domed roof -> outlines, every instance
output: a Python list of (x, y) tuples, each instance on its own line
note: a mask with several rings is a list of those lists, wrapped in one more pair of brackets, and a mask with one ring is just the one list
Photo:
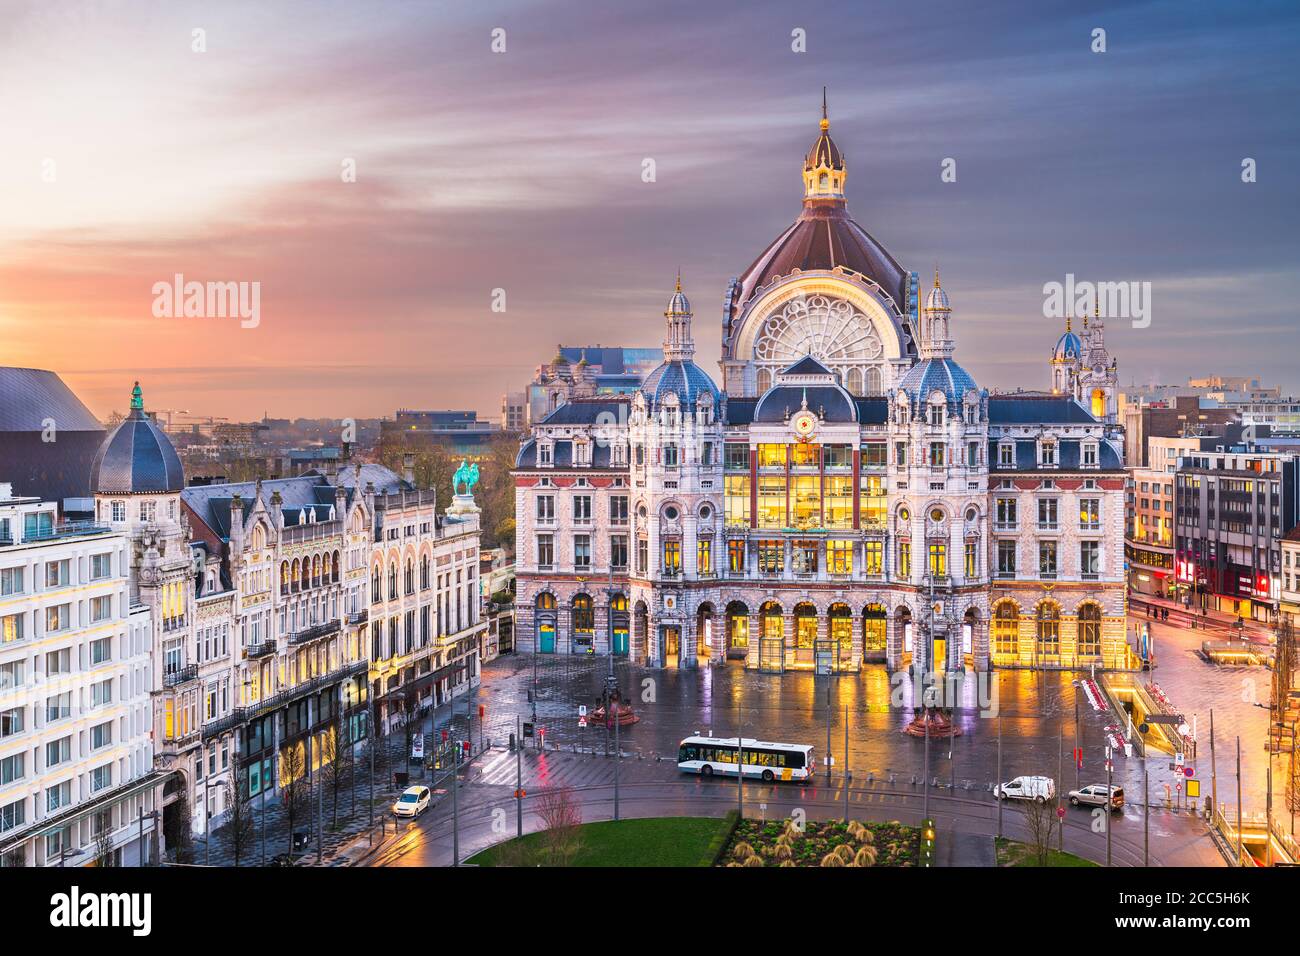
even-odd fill
[(1057, 342), (1053, 354), (1053, 361), (1066, 361), (1077, 360), (1082, 356), (1083, 346), (1079, 337), (1067, 325), (1067, 329)]
[(928, 358), (914, 365), (899, 382), (898, 389), (905, 392), (916, 402), (923, 403), (937, 390), (942, 392), (950, 404), (960, 403), (968, 391), (977, 390), (978, 386), (966, 370), (950, 358)]
[(827, 119), (823, 117), (820, 135), (807, 154), (804, 168), (810, 170), (822, 167), (828, 167), (834, 169), (845, 169), (845, 164), (842, 154), (828, 133), (829, 123)]
[(680, 276), (679, 274), (675, 291), (670, 298), (668, 305), (664, 313), (665, 317), (688, 315), (692, 315), (692, 310), (688, 299), (682, 291), (681, 286)]
[(156, 422), (145, 414), (140, 387), (137, 381), (132, 393), (130, 413), (104, 441), (92, 462), (90, 480), (91, 492), (102, 494), (141, 494), (179, 492), (184, 488), (184, 474), (180, 460), (171, 442)]
[(741, 275), (738, 281), (739, 292), (735, 301), (740, 304), (748, 302), (755, 290), (796, 271), (828, 271), (841, 267), (861, 274), (877, 283), (893, 300), (900, 312), (906, 308), (908, 275), (887, 250), (849, 216), (842, 201), (828, 200), (807, 200), (798, 219), (770, 244)]
[(754, 408), (753, 421), (771, 423), (787, 421), (794, 412), (805, 407), (827, 422), (854, 422), (858, 420), (856, 404), (851, 394), (839, 384), (834, 373), (811, 355), (807, 355), (778, 373), (776, 383), (761, 396)]
[(693, 407), (700, 394), (707, 394), (717, 403), (719, 396), (718, 390), (709, 376), (692, 361), (684, 360), (671, 360), (662, 363), (647, 375), (640, 390), (653, 406), (658, 406), (670, 393), (675, 394), (683, 407)]
[(927, 311), (951, 311), (947, 294), (937, 283), (937, 275), (936, 277), (936, 285), (932, 288), (927, 297), (925, 307)]

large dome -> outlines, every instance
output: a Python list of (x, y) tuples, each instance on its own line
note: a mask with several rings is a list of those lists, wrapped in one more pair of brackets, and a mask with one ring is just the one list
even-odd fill
[(899, 382), (898, 389), (907, 393), (916, 403), (925, 403), (936, 390), (942, 392), (949, 404), (960, 404), (968, 391), (976, 391), (978, 386), (966, 370), (950, 358), (927, 358), (912, 367)]
[(102, 494), (156, 494), (182, 491), (184, 487), (184, 473), (179, 457), (169, 439), (156, 422), (145, 414), (140, 388), (137, 382), (132, 394), (130, 413), (104, 442), (92, 463), (90, 481), (92, 492)]
[(680, 404), (685, 407), (693, 407), (700, 394), (707, 394), (716, 402), (719, 396), (718, 389), (709, 376), (692, 361), (675, 360), (666, 361), (648, 374), (643, 382), (641, 390), (653, 407), (659, 406), (670, 392), (676, 395)]
[(796, 271), (832, 270), (839, 267), (859, 273), (878, 284), (892, 299), (900, 313), (907, 307), (908, 274), (877, 241), (849, 216), (842, 200), (807, 200), (798, 219), (767, 247), (738, 279), (737, 304), (747, 303), (756, 290)]

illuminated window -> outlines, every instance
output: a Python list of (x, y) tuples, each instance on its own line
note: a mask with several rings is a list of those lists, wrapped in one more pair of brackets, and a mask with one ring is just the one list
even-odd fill
[(829, 476), (825, 478), (823, 506), (823, 526), (829, 528), (852, 528), (853, 506), (853, 480), (851, 476), (843, 476)]
[(790, 446), (792, 467), (807, 468), (817, 468), (819, 463), (819, 446), (804, 442)]
[(664, 540), (663, 547), (663, 568), (666, 573), (674, 573), (681, 569), (681, 544), (679, 540), (673, 539)]
[(967, 579), (972, 579), (978, 576), (978, 556), (977, 543), (973, 541), (969, 541), (965, 543), (964, 560), (964, 574)]
[(1052, 656), (1059, 655), (1060, 649), (1060, 614), (1059, 609), (1056, 605), (1049, 603), (1043, 603), (1039, 609), (1036, 623), (1037, 635), (1037, 650), (1040, 655)]
[(898, 577), (907, 578), (911, 576), (911, 547), (910, 542), (904, 541), (898, 542)]
[(883, 543), (879, 541), (865, 541), (864, 546), (864, 572), (869, 575), (879, 575), (883, 573)]
[(935, 577), (946, 577), (947, 573), (946, 558), (946, 544), (939, 542), (930, 542), (929, 547), (929, 570), (931, 575)]
[(786, 526), (786, 479), (782, 476), (761, 476), (758, 480), (758, 527), (763, 528), (782, 528)]
[(784, 543), (779, 540), (760, 540), (758, 544), (758, 553), (759, 571), (766, 573), (780, 573), (784, 568)]
[(849, 541), (834, 540), (827, 542), (827, 570), (833, 574), (850, 574), (852, 570), (853, 542)]
[(727, 475), (724, 479), (724, 498), (725, 522), (728, 527), (747, 527), (750, 523), (750, 477), (746, 475)]
[(757, 448), (757, 461), (759, 469), (776, 468), (784, 470), (786, 463), (786, 444), (759, 444)]
[(820, 478), (815, 475), (804, 475), (791, 478), (791, 515), (793, 527), (803, 529), (821, 527), (821, 501)]
[(882, 526), (885, 521), (887, 502), (884, 479), (880, 476), (865, 476), (861, 477), (860, 492), (860, 522), (863, 527)]
[(711, 549), (711, 539), (707, 538), (700, 538), (697, 542), (697, 569), (700, 574), (709, 574), (712, 572)]
[(734, 574), (742, 574), (745, 570), (745, 543), (742, 538), (741, 540), (728, 540), (728, 570)]
[(1016, 606), (1011, 602), (1002, 602), (996, 607), (993, 620), (994, 653), (1001, 655), (1018, 655), (1018, 648), (1019, 616)]
[(1078, 655), (1082, 657), (1096, 657), (1101, 655), (1101, 609), (1095, 604), (1085, 604), (1078, 611)]

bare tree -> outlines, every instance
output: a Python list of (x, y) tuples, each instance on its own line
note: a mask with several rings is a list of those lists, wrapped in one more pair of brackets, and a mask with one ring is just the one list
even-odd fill
[(286, 812), (290, 853), (292, 854), (294, 829), (295, 820), (309, 797), (309, 785), (306, 779), (306, 763), (305, 752), (301, 743), (291, 743), (280, 751), (281, 798)]
[(176, 862), (187, 863), (192, 861), (193, 855), (192, 815), (188, 798), (183, 791), (172, 805), (172, 814), (164, 814), (164, 827), (166, 844)]
[(543, 823), (539, 863), (546, 866), (569, 866), (581, 846), (580, 828), (582, 821), (581, 808), (571, 788), (559, 787), (542, 791), (538, 796), (537, 812)]
[(96, 830), (94, 835), (95, 845), (95, 866), (99, 868), (107, 868), (115, 866), (114, 849), (112, 834), (111, 818), (97, 816), (95, 820)]
[(338, 821), (339, 795), (345, 783), (345, 775), (353, 761), (352, 749), (344, 737), (347, 731), (345, 720), (336, 719), (329, 733), (325, 734), (321, 743), (322, 785), (328, 788), (331, 795), (332, 828), (337, 829)]
[(226, 802), (228, 807), (227, 821), (219, 833), (234, 856), (234, 865), (238, 868), (245, 851), (251, 847), (255, 835), (253, 815), (247, 777), (247, 769), (237, 768), (230, 782), (225, 785)]
[(1045, 801), (1035, 801), (1026, 801), (1023, 808), (1025, 822), (1030, 835), (1029, 845), (1034, 851), (1039, 866), (1046, 866), (1053, 836), (1059, 823), (1055, 806)]

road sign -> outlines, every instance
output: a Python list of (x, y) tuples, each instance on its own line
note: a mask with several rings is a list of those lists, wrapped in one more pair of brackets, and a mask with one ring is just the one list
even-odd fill
[(1188, 798), (1196, 798), (1200, 796), (1200, 781), (1194, 778), (1189, 778), (1187, 781), (1187, 787), (1186, 791)]
[(1064, 818), (1066, 814), (1065, 807), (1058, 807), (1056, 811), (1056, 815), (1060, 818)]
[(587, 727), (588, 723), (586, 716), (580, 716), (578, 720), (578, 725), (581, 729)]
[(588, 712), (586, 704), (580, 704), (578, 707), (578, 713), (580, 717), (585, 717)]
[(1142, 722), (1138, 727), (1140, 734), (1145, 735), (1149, 733), (1150, 727), (1148, 723)]
[(1191, 778), (1195, 776), (1195, 772), (1192, 766), (1188, 765), (1183, 767), (1183, 773), (1186, 777)]
[(411, 758), (414, 760), (422, 760), (424, 756), (424, 741), (423, 734), (416, 734), (412, 739), (412, 747)]

